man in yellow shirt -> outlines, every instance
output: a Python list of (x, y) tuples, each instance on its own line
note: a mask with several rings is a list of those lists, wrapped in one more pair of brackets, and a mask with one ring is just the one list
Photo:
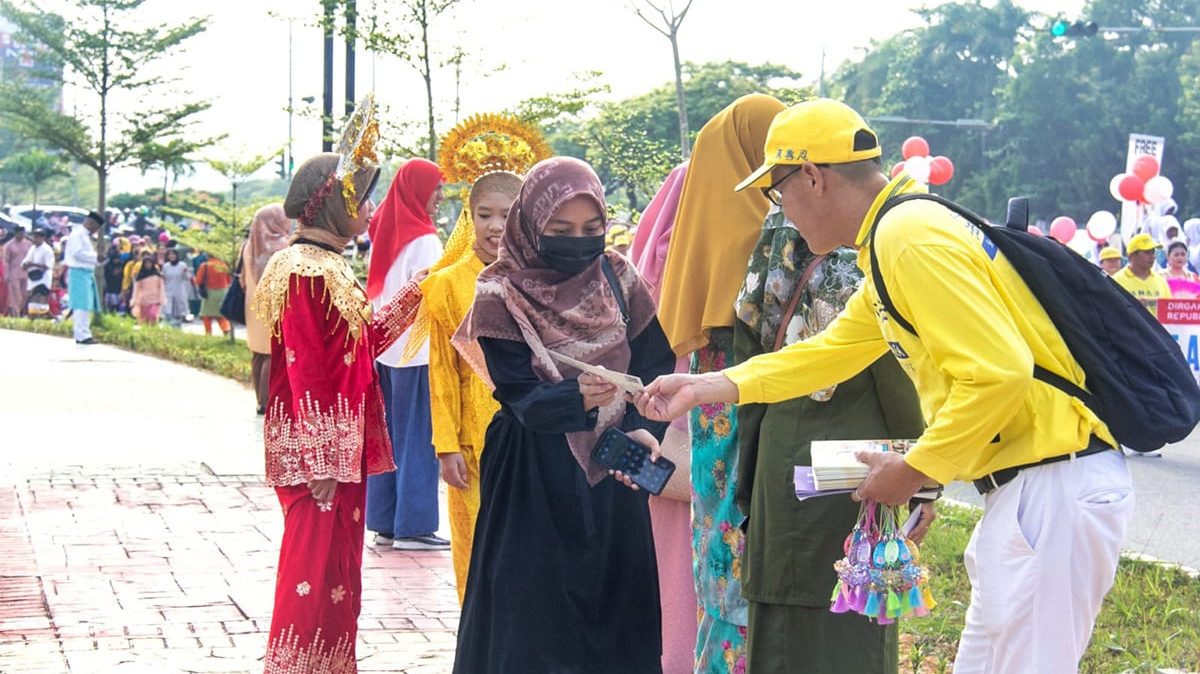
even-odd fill
[(1116, 248), (1109, 246), (1104, 246), (1099, 253), (1099, 266), (1109, 277), (1114, 276), (1121, 268), (1122, 257), (1120, 252)]
[[(848, 379), (890, 350), (914, 381), (928, 426), (907, 455), (879, 454), (859, 456), (871, 469), (857, 496), (890, 504), (904, 503), (929, 479), (942, 483), (967, 479), (987, 495), (985, 513), (964, 556), (974, 591), (954, 668), (956, 674), (1076, 671), (1104, 597), (1113, 582), (1121, 543), (1133, 510), (1133, 488), (1124, 459), (1107, 427), (1084, 404), (1032, 376), (1035, 363), (1082, 387), (1085, 375), (1042, 308), (995, 245), (973, 226), (937, 203), (919, 199), (888, 210), (874, 234), (875, 219), (888, 197), (925, 189), (903, 173), (890, 182), (882, 171), (877, 137), (857, 113), (837, 101), (818, 99), (796, 105), (775, 118), (768, 135), (765, 164), (737, 188), (764, 188), (818, 255), (844, 245), (856, 246), (866, 281), (837, 319), (820, 335), (721, 372), (698, 375), (672, 375), (655, 380), (635, 402), (646, 416), (661, 419), (676, 417), (695, 405), (716, 402), (769, 403), (801, 396)], [(869, 237), (874, 236), (880, 276), (895, 306), (917, 334), (906, 330), (883, 308), (872, 274)]]
[(1146, 232), (1134, 236), (1130, 241), (1127, 248), (1129, 264), (1113, 275), (1114, 280), (1143, 304), (1156, 317), (1158, 299), (1171, 297), (1170, 288), (1165, 278), (1154, 270), (1156, 251), (1162, 247)]

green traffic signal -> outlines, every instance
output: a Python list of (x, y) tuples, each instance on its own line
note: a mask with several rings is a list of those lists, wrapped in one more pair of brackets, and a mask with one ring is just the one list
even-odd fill
[(1097, 35), (1099, 29), (1098, 24), (1094, 21), (1081, 21), (1069, 22), (1061, 19), (1055, 21), (1050, 28), (1050, 32), (1053, 37), (1089, 37)]

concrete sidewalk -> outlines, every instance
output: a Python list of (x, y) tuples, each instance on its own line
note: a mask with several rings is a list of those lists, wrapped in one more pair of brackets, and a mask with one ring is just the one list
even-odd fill
[[(5, 439), (0, 449), (0, 630), (0, 673), (236, 673), (262, 671), (283, 517), (273, 491), (261, 484), (261, 425), (253, 413), (253, 395), (238, 384), (188, 368), (102, 346), (80, 347), (67, 340), (0, 330), (0, 423)], [(364, 594), (358, 649), (360, 671), (432, 674), (451, 670), (459, 610), (449, 552), (413, 553), (367, 547), (364, 563)]]

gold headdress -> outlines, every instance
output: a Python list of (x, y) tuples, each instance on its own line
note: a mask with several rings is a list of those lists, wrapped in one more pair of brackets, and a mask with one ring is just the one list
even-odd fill
[(379, 164), (376, 147), (379, 137), (379, 127), (376, 113), (377, 109), (373, 93), (368, 93), (359, 103), (355, 110), (347, 121), (341, 137), (337, 143), (336, 150), (340, 157), (334, 176), (341, 182), (348, 215), (356, 219), (359, 200), (353, 180), (354, 174), (365, 168), (377, 168)]
[[(449, 184), (461, 184), (462, 211), (446, 244), (442, 256), (429, 270), (430, 275), (473, 254), (474, 230), (468, 199), (471, 187), (484, 175), (504, 171), (524, 175), (533, 165), (553, 155), (549, 144), (538, 129), (509, 114), (484, 113), (471, 116), (456, 126), (441, 139), (439, 163), (445, 181)], [(429, 319), (422, 305), (401, 358), (406, 361), (417, 354), (429, 333)]]
[(551, 149), (541, 132), (534, 127), (511, 115), (487, 113), (474, 115), (463, 121), (443, 137), (440, 148), (439, 164), (447, 183), (461, 183), (470, 185), (487, 173), (498, 171), (508, 171), (522, 175), (538, 162), (551, 156)]

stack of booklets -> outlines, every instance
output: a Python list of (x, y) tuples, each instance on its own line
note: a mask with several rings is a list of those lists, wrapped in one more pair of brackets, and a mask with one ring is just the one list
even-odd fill
[[(865, 479), (868, 473), (868, 466), (856, 460), (856, 452), (882, 452), (891, 451), (903, 453), (916, 442), (909, 440), (860, 440), (856, 441), (815, 441), (811, 443), (812, 466), (794, 466), (794, 481), (797, 498), (803, 500), (814, 497), (853, 492)], [(935, 490), (916, 494), (918, 498), (927, 497), (931, 498), (937, 494)]]
[(866, 440), (864, 441), (815, 441), (811, 443), (813, 478), (815, 488), (820, 491), (857, 488), (865, 479), (868, 473), (868, 466), (858, 461), (855, 455), (859, 452), (894, 452), (903, 453), (914, 443), (910, 440)]

